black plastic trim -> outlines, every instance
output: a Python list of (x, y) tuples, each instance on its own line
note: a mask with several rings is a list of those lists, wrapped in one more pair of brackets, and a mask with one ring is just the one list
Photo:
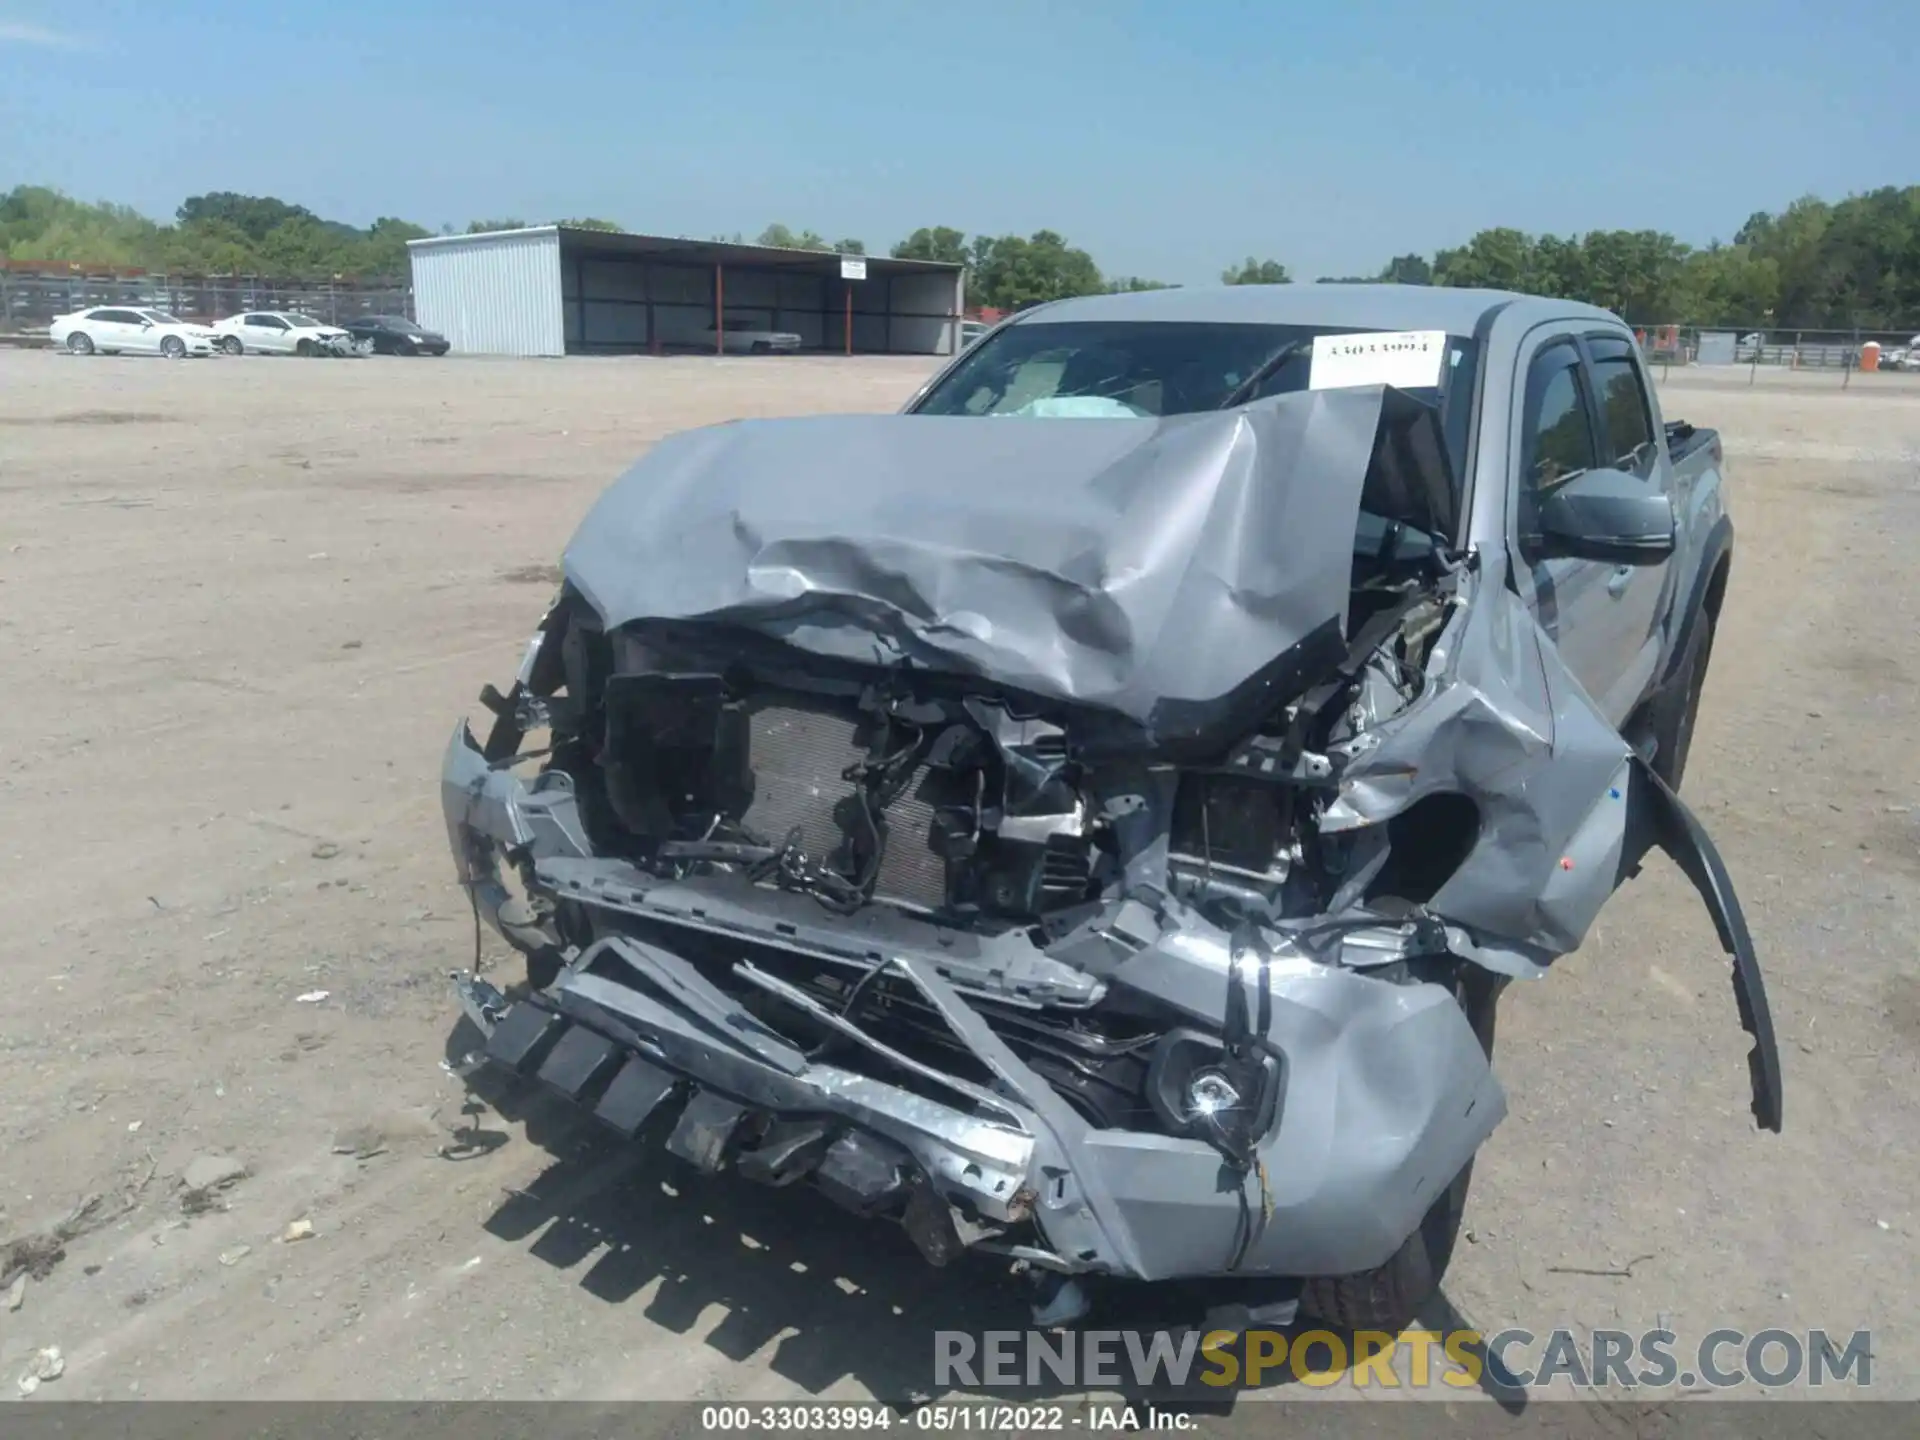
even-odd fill
[(1734, 888), (1719, 852), (1693, 813), (1637, 754), (1631, 766), (1627, 841), (1622, 854), (1621, 880), (1636, 872), (1647, 851), (1656, 845), (1665, 850), (1696, 888), (1711, 915), (1722, 946), (1732, 960), (1732, 986), (1742, 1028), (1755, 1040), (1747, 1057), (1752, 1096), (1750, 1109), (1759, 1127), (1778, 1133), (1783, 1129), (1783, 1080), (1775, 1034), (1756, 951)]

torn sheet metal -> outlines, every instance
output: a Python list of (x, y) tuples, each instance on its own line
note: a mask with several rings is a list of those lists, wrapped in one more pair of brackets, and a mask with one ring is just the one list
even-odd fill
[(1333, 802), (1321, 816), (1322, 831), (1336, 834), (1386, 822), (1429, 794), (1458, 793), (1472, 799), (1479, 812), (1478, 842), (1425, 908), (1446, 925), (1449, 950), (1497, 972), (1526, 978), (1579, 946), (1601, 908), (1653, 845), (1666, 849), (1701, 894), (1733, 965), (1733, 984), (1742, 1025), (1755, 1041), (1749, 1056), (1755, 1119), (1764, 1129), (1780, 1129), (1783, 1081), (1757, 958), (1726, 869), (1701, 825), (1602, 715), (1563, 663), (1526, 605), (1506, 587), (1469, 576), (1430, 665), (1428, 690), (1409, 706), (1360, 737)]
[(902, 663), (982, 678), (1043, 698), (1103, 708), (1158, 736), (1193, 735), (1222, 720), (1240, 694), (1274, 704), (1273, 675), (1310, 640), (1337, 640), (1345, 618), (1358, 513), (1388, 392), (1379, 387), (1285, 396), (1225, 412), (1093, 423), (921, 416), (852, 416), (737, 422), (666, 438), (595, 504), (565, 552), (565, 573), (610, 630), (637, 620), (695, 620), (744, 626), (820, 656), (882, 667)]
[[(824, 1061), (808, 1059), (794, 1072), (773, 1064), (736, 1033), (714, 1028), (688, 1006), (688, 995), (632, 986), (617, 978), (640, 954), (628, 938), (608, 936), (579, 957), (538, 1010), (524, 1000), (500, 1016), (484, 1012), (482, 1027), (501, 1034), (521, 1018), (533, 1039), (498, 1049), (511, 1067), (567, 1088), (545, 1061), (574, 1024), (615, 1039), (698, 1095), (717, 1093), (777, 1121), (826, 1116), (853, 1123), (852, 1137), (897, 1146), (921, 1168), (938, 1195), (997, 1225), (1033, 1220), (1047, 1268), (1154, 1280), (1227, 1273), (1245, 1276), (1344, 1273), (1382, 1264), (1506, 1113), (1506, 1098), (1460, 1009), (1440, 987), (1403, 985), (1327, 967), (1285, 947), (1274, 959), (1268, 1044), (1287, 1056), (1290, 1078), (1275, 1130), (1259, 1143), (1262, 1171), (1231, 1175), (1213, 1146), (1192, 1138), (1094, 1127), (1005, 1044), (958, 993), (929, 968), (908, 961), (911, 983), (996, 1075), (998, 1093), (923, 1095)], [(1129, 975), (1143, 993), (1193, 1006), (1197, 966), (1215, 1003), (1229, 967), (1225, 937), (1201, 926), (1138, 955)], [(746, 967), (755, 987), (796, 1000), (797, 993)], [(847, 1022), (859, 1049), (885, 1049)], [(720, 1163), (718, 1149), (702, 1148), (705, 1163)]]
[(1597, 712), (1520, 599), (1505, 588), (1469, 578), (1431, 664), (1429, 689), (1410, 706), (1366, 733), (1341, 778), (1339, 797), (1320, 818), (1323, 832), (1334, 833), (1386, 821), (1431, 794), (1463, 794), (1479, 808), (1478, 843), (1427, 906), (1433, 913), (1464, 928), (1482, 963), (1523, 976), (1578, 945), (1616, 884), (1624, 842), (1630, 746)]

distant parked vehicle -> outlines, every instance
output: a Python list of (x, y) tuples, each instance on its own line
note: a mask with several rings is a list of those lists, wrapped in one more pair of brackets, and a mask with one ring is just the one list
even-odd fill
[(51, 341), (77, 355), (131, 353), (161, 355), (169, 359), (211, 355), (218, 341), (213, 330), (189, 323), (166, 311), (144, 308), (95, 307), (55, 317), (48, 327)]
[(232, 316), (216, 323), (213, 328), (221, 347), (228, 355), (239, 355), (247, 352), (275, 354), (319, 355), (352, 353), (355, 342), (347, 330), (296, 312), (253, 311)]
[(986, 335), (992, 327), (983, 321), (961, 321), (959, 328), (959, 348), (964, 351)]
[(449, 353), (450, 343), (442, 334), (425, 329), (405, 317), (376, 315), (360, 317), (345, 322), (345, 328), (356, 340), (369, 344), (374, 354), (443, 356)]
[(1898, 371), (1920, 370), (1920, 335), (1916, 335), (1904, 346), (1884, 351), (1879, 361), (1880, 369)]
[[(729, 318), (724, 321), (724, 337), (721, 341), (722, 351), (729, 353), (793, 353), (801, 348), (804, 339), (798, 334), (767, 329), (754, 320), (742, 318)], [(701, 333), (705, 344), (711, 348), (715, 340), (715, 329), (709, 324)]]

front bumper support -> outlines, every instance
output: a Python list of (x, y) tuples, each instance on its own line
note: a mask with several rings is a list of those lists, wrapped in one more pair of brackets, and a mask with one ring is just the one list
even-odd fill
[[(507, 899), (496, 864), (510, 856), (565, 904), (578, 905), (597, 939), (565, 955), (552, 982), (513, 1002), (478, 978), (455, 977), (462, 1007), (489, 1039), (472, 1063), (498, 1065), (557, 1089), (627, 1137), (678, 1110), (667, 1145), (696, 1165), (784, 1187), (805, 1178), (851, 1210), (899, 1219), (935, 1264), (967, 1248), (990, 1250), (1060, 1274), (1098, 1273), (1140, 1279), (1356, 1274), (1388, 1259), (1505, 1114), (1505, 1098), (1463, 1013), (1443, 986), (1386, 980), (1276, 945), (1271, 968), (1271, 1020), (1262, 1042), (1285, 1061), (1287, 1092), (1250, 1171), (1236, 1173), (1207, 1142), (1151, 1132), (1094, 1128), (997, 1034), (948, 968), (907, 946), (878, 952), (985, 1073), (976, 1082), (893, 1048), (806, 992), (745, 960), (733, 966), (728, 993), (674, 946), (682, 928), (709, 950), (721, 913), (729, 932), (751, 943), (816, 955), (774, 911), (756, 921), (750, 900), (685, 889), (687, 908), (633, 915), (631, 866), (591, 855), (566, 787), (522, 780), (486, 762), (463, 727), (450, 747), (442, 786), (456, 863), (485, 920), (522, 949), (530, 939), (500, 913)], [(1229, 941), (1198, 924), (1142, 935), (1139, 949), (1106, 981), (1217, 1028), (1212, 1008), (1234, 983)], [(832, 1032), (840, 1048), (816, 1059), (776, 1023), (791, 1012), (796, 1033)], [(1243, 1244), (1249, 1214), (1258, 1232)], [(752, 1010), (738, 996), (759, 991)]]

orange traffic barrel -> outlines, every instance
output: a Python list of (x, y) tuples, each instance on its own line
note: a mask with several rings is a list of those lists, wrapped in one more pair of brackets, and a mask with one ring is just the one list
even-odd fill
[(1869, 341), (1864, 343), (1861, 349), (1859, 361), (1859, 369), (1864, 372), (1870, 372), (1877, 371), (1880, 359), (1881, 347), (1877, 341)]

